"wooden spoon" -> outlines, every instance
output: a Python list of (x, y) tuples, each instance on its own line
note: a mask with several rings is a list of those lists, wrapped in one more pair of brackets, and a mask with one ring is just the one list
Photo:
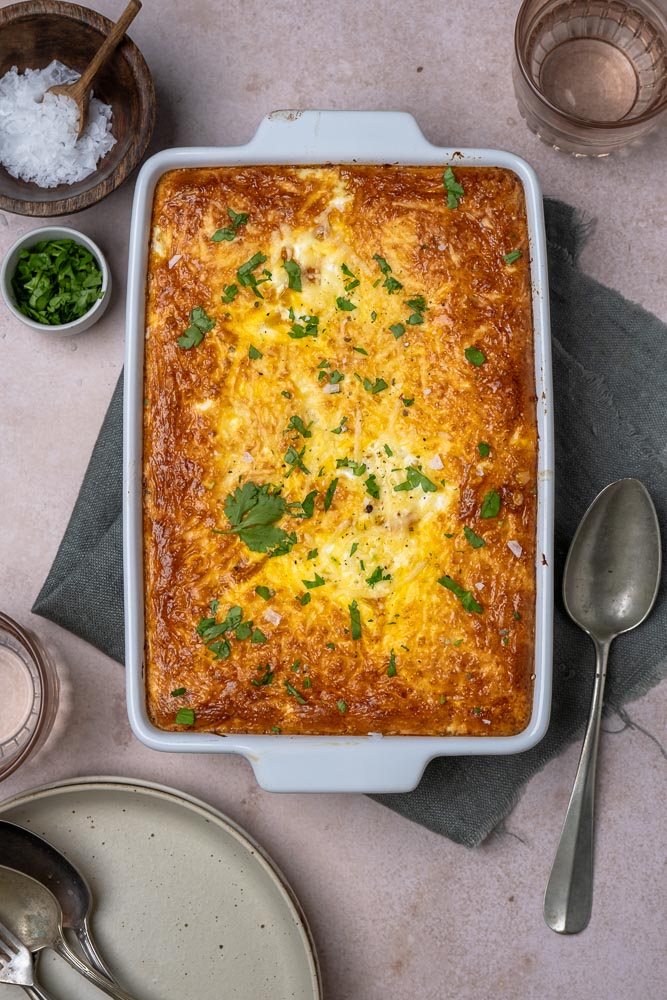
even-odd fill
[(77, 139), (81, 136), (87, 122), (91, 86), (93, 79), (115, 50), (120, 43), (127, 29), (142, 7), (140, 0), (130, 0), (122, 14), (79, 79), (73, 83), (52, 86), (47, 92), (60, 96), (64, 96), (74, 101), (78, 108), (79, 116)]

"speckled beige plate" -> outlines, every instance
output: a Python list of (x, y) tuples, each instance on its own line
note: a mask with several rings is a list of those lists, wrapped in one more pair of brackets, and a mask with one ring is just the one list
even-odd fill
[[(305, 918), (285, 879), (260, 848), (229, 819), (198, 800), (163, 786), (114, 778), (96, 778), (53, 784), (26, 792), (0, 805), (1, 817), (27, 827), (51, 842), (77, 865), (89, 881), (96, 903), (92, 926), (101, 951), (125, 987), (140, 1000), (320, 1000), (321, 993), (316, 956)], [(103, 995), (80, 978), (62, 960), (46, 952), (39, 963), (39, 981), (58, 1000), (92, 1000)], [(26, 996), (18, 987), (4, 987), (7, 999)]]

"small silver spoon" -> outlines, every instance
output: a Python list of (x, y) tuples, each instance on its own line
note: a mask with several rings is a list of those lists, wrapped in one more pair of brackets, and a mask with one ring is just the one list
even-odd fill
[(564, 569), (563, 596), (568, 615), (592, 638), (596, 651), (596, 671), (591, 709), (574, 784), (544, 900), (544, 918), (550, 929), (563, 934), (577, 934), (588, 925), (592, 909), (594, 798), (596, 762), (608, 655), (611, 642), (620, 634), (634, 629), (647, 617), (655, 601), (660, 580), (661, 562), (660, 530), (654, 505), (645, 487), (637, 479), (623, 479), (609, 485), (598, 495), (585, 514), (573, 538)]
[(49, 888), (59, 902), (63, 912), (63, 927), (74, 931), (90, 964), (109, 979), (114, 979), (98, 952), (89, 925), (89, 918), (92, 907), (92, 893), (83, 876), (69, 860), (49, 843), (30, 831), (12, 823), (0, 820), (0, 860), (5, 866), (25, 873)]
[(0, 919), (32, 953), (50, 948), (63, 958), (78, 972), (102, 991), (116, 1000), (135, 1000), (129, 994), (82, 961), (71, 949), (63, 937), (62, 926), (62, 910), (54, 895), (42, 883), (21, 872), (0, 865)]

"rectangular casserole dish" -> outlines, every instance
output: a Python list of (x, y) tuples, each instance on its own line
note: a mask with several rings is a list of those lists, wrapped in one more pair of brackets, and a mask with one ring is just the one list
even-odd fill
[[(264, 121), (248, 146), (229, 149), (188, 149), (164, 151), (147, 162), (140, 173), (134, 200), (130, 248), (125, 384), (125, 572), (128, 709), (134, 733), (154, 749), (199, 752), (238, 752), (249, 758), (261, 786), (271, 790), (404, 791), (415, 787), (428, 760), (437, 755), (515, 753), (529, 748), (542, 737), (548, 723), (550, 700), (552, 606), (553, 457), (547, 278), (541, 195), (532, 169), (517, 157), (503, 152), (441, 149), (426, 142), (413, 119), (406, 114), (353, 112), (276, 112)], [(197, 732), (165, 732), (153, 726), (147, 714), (144, 665), (144, 590), (142, 556), (142, 466), (143, 362), (147, 265), (153, 194), (162, 174), (177, 168), (267, 164), (317, 164), (344, 163), (501, 167), (517, 174), (524, 189), (530, 248), (535, 357), (536, 417), (538, 435), (535, 642), (535, 676), (531, 720), (518, 735), (498, 737), (462, 736), (387, 736), (220, 735)]]

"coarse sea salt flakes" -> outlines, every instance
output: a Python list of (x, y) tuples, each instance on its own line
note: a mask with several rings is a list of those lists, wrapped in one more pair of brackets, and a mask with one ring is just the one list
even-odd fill
[(117, 141), (111, 133), (112, 108), (95, 98), (90, 99), (88, 121), (81, 138), (77, 140), (78, 113), (75, 103), (68, 98), (45, 93), (52, 85), (75, 82), (81, 75), (55, 60), (42, 70), (27, 70), (20, 75), (15, 65), (0, 80), (0, 161), (12, 176), (34, 183), (43, 188), (51, 188), (63, 184), (73, 184), (86, 178), (95, 171), (98, 161), (110, 151)]

